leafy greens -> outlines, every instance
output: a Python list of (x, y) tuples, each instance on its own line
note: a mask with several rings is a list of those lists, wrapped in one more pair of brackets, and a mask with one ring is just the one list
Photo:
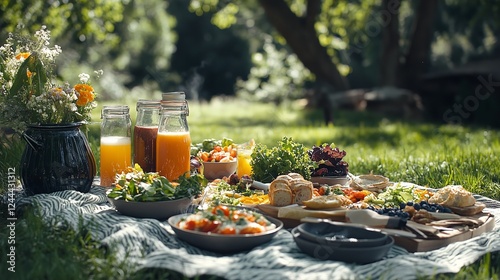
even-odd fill
[(252, 168), (252, 177), (254, 180), (266, 183), (270, 182), (280, 175), (287, 174), (292, 172), (301, 174), (306, 179), (310, 179), (310, 170), (313, 165), (307, 153), (307, 148), (302, 144), (295, 142), (292, 138), (284, 137), (279, 142), (278, 140), (277, 146), (270, 148), (261, 144), (257, 144), (254, 149), (251, 162)]
[(127, 171), (117, 175), (117, 182), (112, 190), (109, 192), (108, 197), (113, 199), (130, 201), (147, 202), (173, 200), (188, 197), (194, 197), (200, 194), (203, 188), (207, 185), (208, 181), (201, 175), (195, 174), (189, 177), (183, 176), (179, 177), (178, 182), (169, 182), (167, 178), (161, 176), (156, 172), (151, 172), (145, 173), (139, 165), (135, 164), (134, 168), (130, 167)]

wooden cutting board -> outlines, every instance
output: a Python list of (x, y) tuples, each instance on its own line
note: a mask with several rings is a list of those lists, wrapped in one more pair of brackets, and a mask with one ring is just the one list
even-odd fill
[[(468, 217), (481, 220), (482, 224), (476, 228), (448, 231), (443, 231), (432, 237), (425, 239), (402, 237), (394, 236), (395, 244), (404, 248), (410, 252), (419, 252), (428, 251), (440, 248), (455, 242), (463, 241), (480, 235), (481, 233), (492, 231), (495, 225), (494, 216), (489, 213), (481, 213)], [(313, 210), (305, 208), (304, 206), (294, 205), (282, 207), (278, 207), (266, 204), (268, 205), (258, 205), (255, 207), (262, 212), (272, 217), (282, 220), (285, 228), (293, 228), (300, 224), (300, 218), (309, 217), (325, 219), (329, 219), (335, 221), (346, 222), (345, 213), (350, 210), (342, 208), (327, 210)]]
[(445, 246), (455, 242), (464, 241), (480, 235), (486, 232), (492, 231), (495, 226), (494, 216), (490, 214), (484, 213), (480, 213), (470, 217), (479, 219), (483, 221), (483, 224), (478, 227), (466, 230), (460, 231), (459, 230), (447, 232), (440, 232), (437, 238), (431, 239), (405, 238), (398, 237), (394, 237), (395, 241), (395, 244), (404, 248), (410, 252), (421, 252), (434, 250)]

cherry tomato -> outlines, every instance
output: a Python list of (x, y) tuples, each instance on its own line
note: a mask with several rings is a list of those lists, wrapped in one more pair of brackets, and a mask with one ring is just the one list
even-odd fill
[(192, 220), (189, 220), (184, 223), (183, 229), (191, 230), (195, 230), (196, 226), (196, 222)]
[(203, 152), (201, 155), (201, 159), (203, 162), (207, 162), (209, 159), (209, 154), (207, 152)]
[(241, 230), (240, 233), (241, 234), (251, 234), (262, 233), (264, 231), (263, 227), (260, 226), (256, 224), (251, 224)]
[(230, 155), (232, 158), (236, 158), (237, 156), (237, 150), (233, 149), (230, 151)]
[(236, 234), (236, 229), (233, 227), (227, 227), (223, 228), (220, 232), (220, 234), (228, 234), (228, 235), (232, 234)]
[(201, 229), (205, 227), (206, 225), (210, 223), (210, 220), (206, 218), (204, 218), (202, 219), (197, 221), (196, 223), (196, 227), (197, 229)]
[(221, 223), (221, 222), (216, 220), (214, 221), (210, 221), (201, 228), (202, 233), (203, 232), (216, 232)]
[(220, 215), (223, 214), (225, 216), (229, 217), (229, 212), (230, 212), (228, 207), (223, 205), (217, 205), (219, 206), (215, 206), (212, 210), (212, 214), (216, 215)]

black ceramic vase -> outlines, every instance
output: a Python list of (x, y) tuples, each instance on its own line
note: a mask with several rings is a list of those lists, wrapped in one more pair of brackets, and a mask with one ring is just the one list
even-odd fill
[(86, 137), (80, 129), (82, 123), (72, 123), (70, 124), (29, 126), (23, 135), (27, 143), (24, 150), (21, 161), (21, 182), (25, 190), (27, 195), (31, 195), (66, 190), (76, 190), (82, 192), (89, 192), (96, 172), (96, 166), (95, 159)]

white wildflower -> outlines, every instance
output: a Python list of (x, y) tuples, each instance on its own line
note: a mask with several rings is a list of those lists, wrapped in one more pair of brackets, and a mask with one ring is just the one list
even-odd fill
[(91, 76), (85, 73), (81, 73), (80, 75), (79, 73), (79, 78), (82, 84), (83, 83), (87, 83), (89, 81), (90, 77)]

